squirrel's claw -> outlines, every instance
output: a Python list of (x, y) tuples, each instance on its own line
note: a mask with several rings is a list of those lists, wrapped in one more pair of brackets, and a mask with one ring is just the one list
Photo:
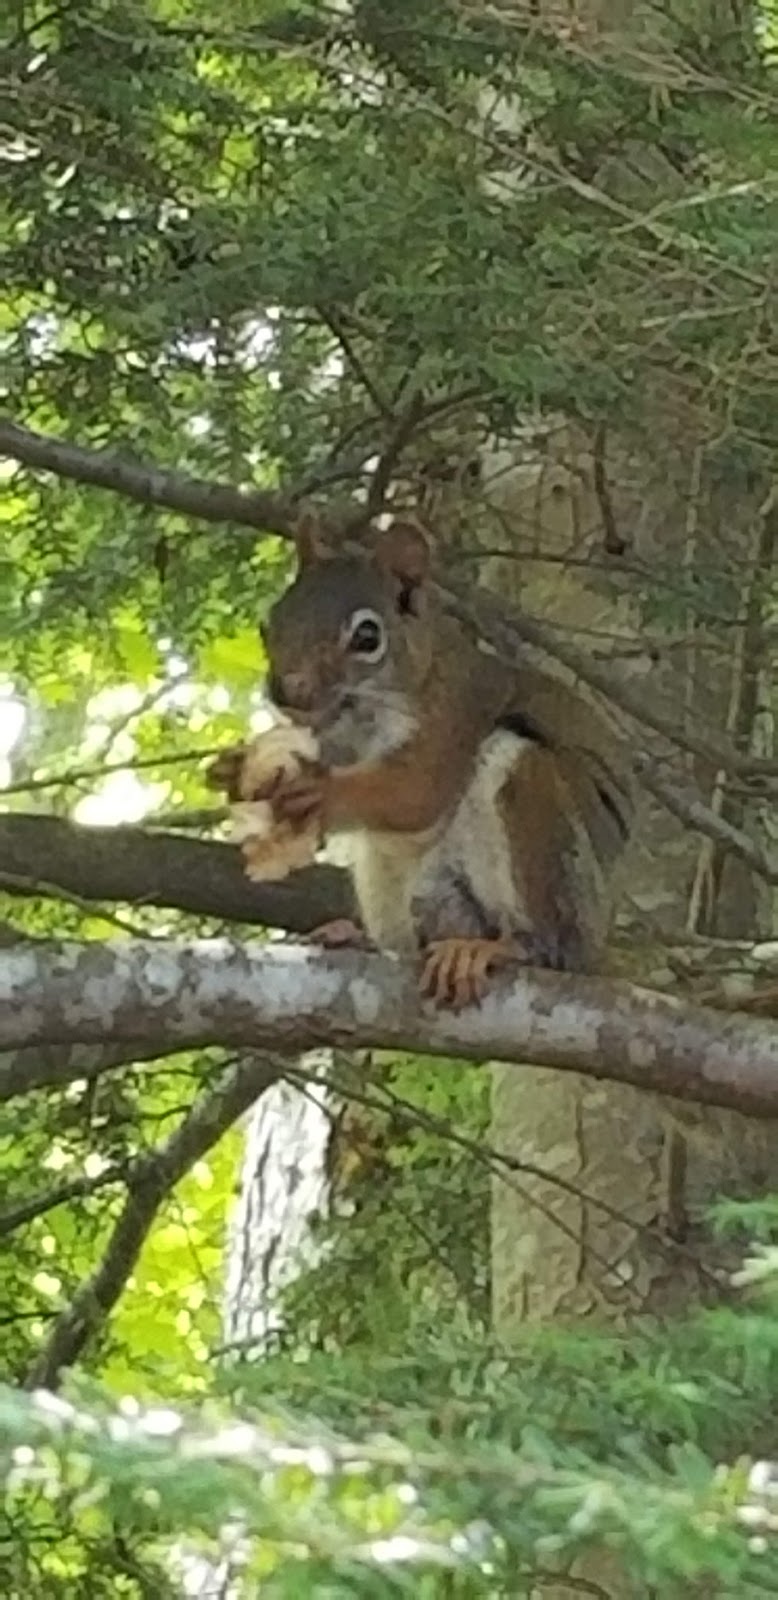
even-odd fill
[(439, 1008), (448, 1006), (457, 1011), (468, 1005), (480, 1003), (488, 987), (489, 976), (497, 968), (509, 965), (517, 960), (517, 953), (512, 941), (452, 938), (431, 943), (424, 952), (424, 963), (419, 986), (422, 997), (429, 999)]

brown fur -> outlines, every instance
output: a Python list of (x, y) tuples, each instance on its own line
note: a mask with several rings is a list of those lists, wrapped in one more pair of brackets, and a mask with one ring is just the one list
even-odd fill
[[(294, 719), (309, 720), (339, 754), (284, 786), (272, 800), (279, 817), (319, 814), (325, 831), (353, 831), (362, 841), (357, 881), (372, 936), (403, 940), (402, 915), (450, 945), (478, 921), (498, 931), (480, 939), (470, 967), (461, 949), (447, 951), (444, 963), (456, 960), (460, 994), (469, 971), (482, 983), (489, 965), (481, 947), (492, 938), (535, 963), (581, 969), (593, 964), (607, 928), (610, 874), (631, 822), (630, 784), (621, 750), (601, 717), (573, 690), (529, 668), (516, 669), (474, 643), (432, 601), (426, 586), (427, 551), (418, 531), (403, 524), (380, 535), (374, 558), (318, 558), (313, 538), (303, 542), (300, 576), (271, 614), (266, 631), (273, 679)], [(383, 621), (385, 650), (364, 662), (349, 649), (349, 619), (362, 608)]]
[[(333, 828), (359, 827), (380, 831), (420, 832), (435, 825), (456, 802), (471, 770), (482, 734), (491, 728), (493, 696), (488, 693), (494, 670), (484, 662), (486, 670), (479, 673), (480, 659), (470, 660), (467, 651), (460, 653), (460, 669), (455, 668), (456, 653), (453, 640), (442, 653), (435, 652), (432, 668), (426, 680), (424, 702), (416, 707), (418, 729), (399, 750), (374, 763), (331, 769), (325, 795), (326, 817)], [(451, 712), (455, 704), (461, 713), (452, 719)]]

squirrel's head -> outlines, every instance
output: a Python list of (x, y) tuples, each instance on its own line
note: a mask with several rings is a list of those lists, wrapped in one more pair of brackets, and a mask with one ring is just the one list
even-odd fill
[(299, 565), (296, 578), (271, 611), (262, 632), (269, 659), (268, 691), (275, 705), (291, 719), (310, 726), (318, 736), (323, 760), (335, 766), (379, 759), (405, 743), (415, 730), (420, 696), (432, 664), (432, 634), (427, 580), (431, 553), (425, 537), (414, 525), (398, 521), (377, 535), (365, 554), (333, 555), (307, 525), (297, 539)]

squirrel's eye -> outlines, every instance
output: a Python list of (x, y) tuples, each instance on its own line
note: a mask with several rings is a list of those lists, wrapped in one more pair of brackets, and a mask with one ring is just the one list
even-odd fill
[(360, 656), (367, 661), (378, 662), (386, 651), (386, 635), (382, 620), (375, 612), (368, 610), (358, 610), (352, 617), (348, 626), (348, 647), (350, 651)]

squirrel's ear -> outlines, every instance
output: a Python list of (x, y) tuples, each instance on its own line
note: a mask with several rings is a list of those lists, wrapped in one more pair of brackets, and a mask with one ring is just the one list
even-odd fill
[(294, 529), (293, 536), (297, 554), (298, 566), (299, 571), (314, 564), (331, 559), (333, 553), (324, 540), (319, 519), (315, 512), (308, 510), (301, 512)]
[(373, 557), (380, 565), (403, 583), (414, 587), (422, 584), (429, 574), (431, 555), (430, 542), (420, 526), (409, 521), (396, 520), (386, 529), (379, 532), (372, 548)]

